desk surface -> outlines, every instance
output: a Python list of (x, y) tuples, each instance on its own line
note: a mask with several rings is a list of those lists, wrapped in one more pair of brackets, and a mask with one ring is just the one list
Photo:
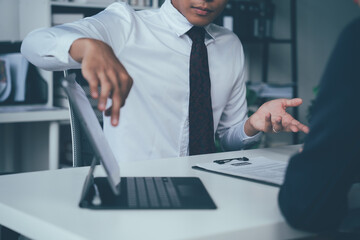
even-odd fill
[[(219, 209), (213, 210), (106, 210), (97, 211), (79, 208), (78, 204), (83, 183), (88, 171), (88, 167), (26, 173), (0, 176), (0, 224), (8, 227), (28, 237), (35, 239), (155, 239), (222, 239), (291, 239), (308, 235), (307, 233), (294, 230), (286, 224), (279, 210), (277, 203), (277, 196), (279, 188), (222, 175), (191, 169), (195, 163), (211, 161), (217, 159), (239, 156), (253, 157), (260, 156), (286, 161), (290, 155), (296, 151), (300, 146), (288, 146), (284, 147), (223, 153), (180, 158), (176, 158), (139, 162), (126, 162), (121, 164), (121, 170), (122, 176), (195, 176), (200, 177)], [(96, 176), (105, 175), (102, 167), (97, 167), (95, 171)]]

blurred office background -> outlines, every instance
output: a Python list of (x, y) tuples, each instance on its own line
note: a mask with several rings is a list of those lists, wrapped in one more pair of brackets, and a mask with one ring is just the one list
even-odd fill
[[(268, 58), (265, 78), (271, 89), (285, 89), (289, 87), (296, 89), (295, 94), (303, 99), (304, 103), (297, 111), (297, 116), (299, 120), (307, 124), (308, 110), (314, 97), (313, 90), (318, 84), (332, 49), (340, 32), (348, 22), (360, 15), (360, 9), (350, 0), (229, 0), (229, 4), (224, 13), (218, 21), (238, 33), (244, 45), (247, 63), (247, 79), (249, 86), (264, 87), (264, 55), (264, 42), (268, 44)], [(33, 105), (38, 107), (31, 110), (20, 108), (24, 105), (29, 106), (28, 102), (15, 103), (11, 101), (0, 103), (0, 171), (28, 171), (59, 168), (71, 164), (71, 141), (69, 124), (66, 105), (61, 103), (59, 95), (53, 82), (54, 76), (50, 73), (40, 72), (38, 77), (44, 80), (49, 86), (44, 89), (45, 100), (38, 99)], [(28, 31), (37, 27), (50, 26), (66, 20), (85, 16), (102, 10), (111, 0), (87, 0), (70, 2), (66, 1), (36, 0), (0, 0), (0, 52), (0, 56), (8, 51), (10, 47), (16, 48)], [(294, 135), (287, 133), (265, 135), (260, 147), (265, 147), (301, 143), (305, 134)], [(155, 0), (129, 0), (128, 2), (138, 9), (157, 7), (161, 6), (161, 1)], [(294, 80), (292, 61), (294, 52), (296, 59), (296, 75)], [(256, 104), (270, 98), (266, 97), (259, 100)], [(245, 25), (241, 25), (241, 21), (250, 21)], [(297, 21), (292, 25), (292, 16)], [(39, 105), (48, 108), (39, 110)], [(251, 31), (245, 28), (251, 26)], [(239, 31), (238, 26), (243, 27)], [(291, 36), (297, 37), (291, 40)]]

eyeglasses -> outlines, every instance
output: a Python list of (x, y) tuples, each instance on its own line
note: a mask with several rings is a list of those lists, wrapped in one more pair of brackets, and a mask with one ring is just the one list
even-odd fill
[(230, 162), (234, 160), (241, 161), (248, 161), (250, 160), (246, 157), (241, 157), (239, 158), (224, 159), (220, 160), (215, 160), (212, 162), (219, 164), (224, 164)]

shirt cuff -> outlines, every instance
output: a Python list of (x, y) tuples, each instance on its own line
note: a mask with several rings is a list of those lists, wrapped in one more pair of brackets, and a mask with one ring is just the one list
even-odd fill
[(54, 49), (50, 51), (50, 55), (52, 55), (56, 57), (61, 63), (74, 65), (72, 64), (80, 64), (72, 58), (69, 53), (70, 48), (74, 41), (81, 38), (84, 38), (84, 36), (80, 34), (74, 33), (70, 33), (72, 34), (64, 34), (61, 36), (59, 36), (59, 39)]
[(243, 121), (241, 124), (240, 128), (241, 130), (239, 131), (240, 137), (240, 139), (243, 139), (243, 142), (245, 145), (250, 142), (255, 142), (260, 141), (261, 137), (263, 133), (264, 132), (260, 132), (256, 134), (253, 136), (248, 136), (245, 132), (245, 125), (246, 121)]

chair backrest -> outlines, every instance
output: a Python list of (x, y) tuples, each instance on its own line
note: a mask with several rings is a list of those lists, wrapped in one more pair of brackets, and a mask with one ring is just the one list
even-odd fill
[[(85, 133), (84, 133), (79, 120), (76, 116), (73, 108), (71, 103), (69, 103), (70, 118), (71, 130), (72, 141), (73, 159), (73, 167), (89, 166), (92, 162), (94, 155), (94, 153)], [(67, 76), (68, 74), (75, 73), (76, 75), (76, 80), (79, 85), (83, 88), (90, 103), (93, 108), (96, 115), (99, 121), (101, 126), (103, 127), (103, 117), (102, 112), (98, 110), (97, 105), (97, 100), (92, 98), (90, 94), (90, 90), (89, 86), (87, 82), (82, 75), (80, 69), (72, 69), (64, 71), (64, 76)]]

